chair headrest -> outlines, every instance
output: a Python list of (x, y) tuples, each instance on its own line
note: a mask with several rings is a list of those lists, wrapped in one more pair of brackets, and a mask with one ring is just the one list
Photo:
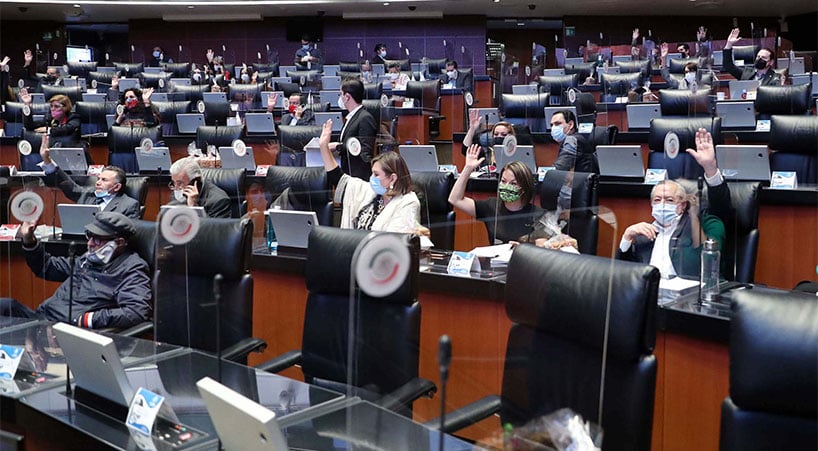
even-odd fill
[[(184, 245), (167, 247), (161, 250), (159, 267), (162, 271), (177, 274), (187, 274), (191, 276), (214, 276), (221, 273), (226, 280), (234, 280), (240, 278), (249, 271), (253, 229), (252, 221), (246, 219), (202, 218), (200, 224), (200, 228), (193, 240)], [(242, 262), (237, 265), (231, 263), (237, 261)]]
[(314, 137), (320, 136), (321, 132), (321, 126), (298, 126), (280, 125), (279, 130), (281, 151), (298, 152), (304, 152), (304, 146)]
[(665, 138), (669, 132), (673, 132), (679, 137), (679, 154), (683, 153), (688, 148), (695, 148), (695, 134), (699, 128), (703, 128), (711, 132), (714, 140), (714, 144), (722, 144), (722, 138), (720, 130), (721, 124), (721, 118), (717, 117), (713, 119), (709, 117), (700, 117), (696, 118), (656, 118), (651, 121), (649, 136), (649, 148), (653, 151), (664, 151), (664, 146)]
[(504, 117), (509, 118), (544, 118), (544, 110), (548, 96), (535, 94), (502, 94), (502, 104)]
[[(363, 230), (340, 229), (335, 227), (314, 226), (309, 237), (308, 255), (305, 273), (307, 289), (312, 293), (317, 293), (337, 295), (348, 295), (350, 288), (351, 267), (356, 247), (371, 233), (386, 233), (384, 232), (370, 232)], [(417, 299), (418, 286), (417, 282), (419, 266), (419, 242), (417, 238), (410, 238), (407, 244), (410, 248), (411, 261), (408, 277), (402, 286), (391, 295), (381, 298), (372, 298), (359, 291), (361, 297), (380, 301), (410, 305)], [(408, 238), (410, 235), (397, 235)]]
[(423, 199), (430, 212), (450, 212), (452, 208), (448, 201), (448, 196), (454, 182), (453, 174), (449, 173), (431, 172), (417, 172), (412, 175), (412, 180), (419, 194), (417, 196)]
[(655, 341), (655, 314), (658, 290), (659, 271), (652, 266), (588, 255), (579, 255), (544, 249), (529, 245), (520, 245), (515, 249), (509, 264), (505, 293), (506, 314), (514, 322), (595, 349), (602, 349), (608, 301), (610, 295), (610, 313), (608, 347), (609, 358), (621, 360), (634, 360), (653, 349)]
[(732, 307), (733, 315), (730, 326), (730, 397), (736, 405), (744, 409), (778, 412), (815, 417), (818, 412), (818, 364), (818, 298), (812, 294), (796, 292), (775, 292), (751, 290), (741, 290), (734, 295)]
[(792, 153), (816, 154), (816, 142), (815, 137), (818, 136), (818, 116), (772, 115), (771, 122), (769, 144), (769, 148), (778, 151)]
[(598, 178), (596, 174), (590, 173), (555, 170), (551, 170), (546, 173), (542, 183), (540, 185), (539, 195), (542, 208), (551, 211), (556, 210), (560, 190), (566, 183), (568, 177), (572, 177), (572, 180), (568, 181), (572, 185), (570, 209), (578, 209), (577, 213), (584, 214), (592, 214), (587, 210), (581, 210), (598, 205), (598, 196), (597, 192)]
[(771, 86), (759, 86), (755, 103), (756, 108), (759, 114), (783, 114), (802, 115), (807, 113), (810, 107), (811, 87), (810, 83), (803, 85)]
[[(217, 147), (224, 146), (230, 146), (234, 140), (242, 137), (243, 130), (243, 126), (214, 126), (207, 125), (197, 127), (197, 143), (200, 149), (206, 147), (206, 145), (213, 145)], [(229, 111), (229, 104), (226, 104), (228, 109)]]
[(697, 58), (675, 58), (673, 59), (669, 59), (668, 64), (668, 68), (670, 73), (675, 74), (680, 74), (684, 72), (684, 68), (687, 64), (692, 62), (698, 64)]
[(300, 167), (270, 166), (265, 179), (265, 190), (272, 196), (272, 200), (276, 199), (285, 189), (289, 188), (290, 198), (295, 200), (302, 207), (312, 210), (328, 203), (331, 199), (331, 192), (329, 188), (325, 169), (321, 167)]
[(113, 126), (109, 129), (108, 136), (109, 151), (114, 152), (133, 152), (134, 148), (138, 146), (143, 138), (149, 138), (155, 143), (159, 141), (161, 137), (161, 128), (158, 126), (154, 127), (128, 126)]
[(688, 116), (709, 115), (711, 111), (710, 106), (710, 101), (709, 90), (702, 89), (695, 92), (685, 89), (664, 89), (660, 91), (660, 106), (662, 116)]

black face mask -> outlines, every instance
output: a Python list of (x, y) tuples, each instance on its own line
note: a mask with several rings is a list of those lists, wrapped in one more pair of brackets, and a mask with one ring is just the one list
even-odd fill
[(754, 65), (757, 70), (760, 70), (766, 68), (768, 62), (760, 58), (757, 58), (755, 61)]
[(505, 137), (493, 137), (494, 145), (502, 145), (504, 142)]
[(56, 81), (57, 79), (57, 77), (56, 76), (48, 75), (45, 77), (45, 81), (48, 83), (52, 83)]

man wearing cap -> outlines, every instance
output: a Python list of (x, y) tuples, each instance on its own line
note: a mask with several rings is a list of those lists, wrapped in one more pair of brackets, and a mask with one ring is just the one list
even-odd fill
[(90, 205), (99, 205), (101, 211), (121, 213), (132, 219), (139, 219), (140, 213), (140, 206), (138, 201), (124, 193), (126, 178), (125, 172), (117, 166), (105, 166), (100, 173), (94, 187), (80, 186), (60, 168), (56, 164), (51, 158), (47, 143), (48, 136), (43, 136), (43, 141), (46, 145), (41, 146), (40, 153), (43, 161), (41, 165), (45, 175), (44, 182), (49, 186), (56, 186), (70, 199), (79, 204)]
[(148, 265), (140, 256), (128, 248), (128, 240), (136, 231), (132, 221), (121, 213), (111, 212), (99, 212), (91, 224), (85, 225), (88, 251), (75, 259), (73, 274), (73, 306), (69, 319), (69, 291), (71, 283), (71, 265), (69, 257), (58, 257), (50, 255), (34, 236), (35, 223), (26, 222), (21, 227), (22, 246), (27, 264), (36, 275), (46, 280), (62, 282), (53, 295), (33, 310), (12, 299), (0, 298), (0, 315), (37, 318), (53, 321), (67, 322), (85, 328), (127, 328), (151, 319), (151, 288)]

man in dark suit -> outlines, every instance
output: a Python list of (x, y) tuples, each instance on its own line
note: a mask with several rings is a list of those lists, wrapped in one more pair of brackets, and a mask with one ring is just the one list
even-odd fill
[(347, 79), (342, 83), (339, 101), (339, 106), (348, 111), (345, 123), (342, 129), (340, 142), (330, 143), (330, 149), (339, 152), (341, 159), (341, 165), (343, 172), (355, 177), (365, 180), (369, 180), (371, 173), (371, 161), (374, 155), (373, 151), (378, 128), (375, 120), (372, 115), (363, 108), (362, 103), (364, 95), (364, 85), (359, 79)]
[[(45, 175), (45, 183), (49, 186), (56, 186), (70, 199), (78, 204), (99, 205), (102, 211), (119, 213), (132, 219), (140, 219), (140, 206), (137, 200), (125, 194), (124, 189), (127, 180), (125, 173), (121, 168), (114, 166), (105, 166), (100, 173), (93, 187), (79, 185), (54, 163), (50, 156), (50, 152), (47, 145), (41, 147), (40, 152), (43, 161), (42, 165)], [(42, 137), (47, 144), (47, 136)]]
[(446, 73), (444, 77), (442, 77), (444, 86), (448, 88), (454, 88), (458, 89), (471, 90), (471, 84), (464, 73), (459, 71), (457, 62), (453, 60), (448, 60), (445, 65), (446, 69)]
[[(305, 108), (302, 103), (300, 94), (291, 94), (288, 99), (289, 104), (286, 112), (282, 114), (280, 125), (315, 125), (314, 111), (310, 108)], [(268, 112), (273, 112), (278, 98), (278, 94), (268, 96), (267, 109)]]
[(226, 192), (211, 182), (202, 180), (202, 171), (197, 161), (192, 156), (178, 160), (172, 164), (170, 171), (172, 181), (169, 186), (173, 192), (173, 198), (168, 205), (186, 205), (191, 207), (198, 206), (203, 207), (208, 217), (217, 218), (231, 218), (231, 200)]
[(774, 53), (769, 48), (763, 48), (758, 51), (753, 65), (740, 68), (734, 65), (732, 50), (733, 45), (741, 39), (739, 35), (740, 31), (739, 28), (734, 28), (728, 37), (723, 52), (723, 70), (729, 73), (738, 80), (758, 80), (761, 85), (765, 86), (776, 85), (780, 85), (781, 81), (779, 75), (774, 71), (775, 59)]

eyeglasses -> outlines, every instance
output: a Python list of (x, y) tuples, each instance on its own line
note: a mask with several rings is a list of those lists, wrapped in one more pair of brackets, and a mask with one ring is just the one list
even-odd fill
[(172, 181), (168, 183), (168, 187), (170, 190), (183, 189), (185, 185), (184, 182), (180, 181)]
[(98, 236), (90, 232), (86, 231), (85, 235), (87, 239), (87, 240), (91, 241), (94, 245), (100, 245), (112, 240), (113, 240), (117, 237), (104, 237)]
[(64, 107), (64, 105), (58, 104), (51, 104), (50, 107), (50, 109), (63, 109)]

